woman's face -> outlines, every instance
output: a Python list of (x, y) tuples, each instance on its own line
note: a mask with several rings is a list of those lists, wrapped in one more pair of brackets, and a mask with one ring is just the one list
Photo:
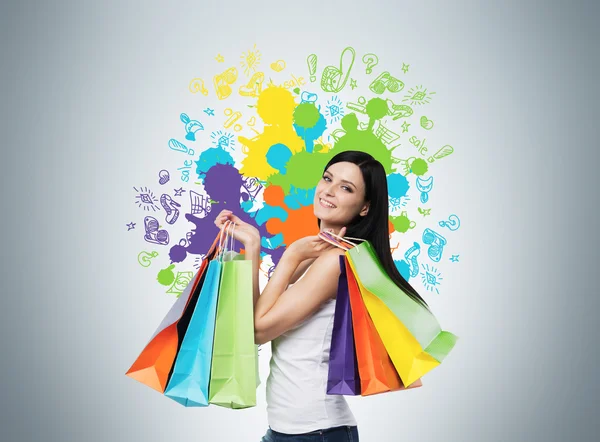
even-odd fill
[[(364, 216), (367, 213), (369, 204), (364, 202), (365, 192), (365, 184), (360, 169), (356, 164), (349, 162), (338, 162), (330, 166), (323, 174), (316, 188), (314, 200), (314, 215), (329, 227), (340, 227), (347, 226), (350, 221), (359, 213)], [(329, 207), (323, 200), (331, 203), (336, 207)]]

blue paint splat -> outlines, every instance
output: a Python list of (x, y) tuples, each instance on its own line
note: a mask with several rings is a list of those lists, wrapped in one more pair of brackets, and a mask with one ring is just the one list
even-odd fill
[(258, 225), (262, 225), (263, 224), (270, 219), (275, 218), (279, 218), (284, 223), (287, 219), (288, 215), (284, 208), (276, 206), (270, 206), (265, 203), (263, 208), (260, 209), (257, 213), (255, 220)]
[(406, 261), (404, 260), (394, 260), (394, 263), (401, 275), (406, 281), (409, 281), (410, 277), (410, 267)]
[(196, 172), (200, 180), (205, 175), (208, 171), (208, 170), (217, 164), (229, 165), (234, 166), (235, 162), (232, 156), (222, 148), (211, 148), (201, 153), (198, 160), (194, 162), (197, 164)]
[(313, 151), (314, 145), (315, 140), (322, 136), (327, 128), (327, 123), (324, 116), (320, 113), (319, 119), (315, 125), (311, 128), (307, 128), (301, 127), (296, 124), (293, 124), (295, 130), (298, 136), (299, 136), (305, 141), (306, 151), (310, 153), (314, 152)]
[(388, 190), (389, 195), (392, 199), (401, 198), (406, 196), (410, 186), (408, 181), (405, 176), (399, 173), (393, 173), (387, 176)]
[(269, 238), (261, 237), (261, 243), (262, 247), (267, 248), (272, 250), (283, 244), (284, 238), (282, 233), (278, 233), (278, 234), (273, 236)]
[(303, 189), (297, 188), (290, 184), (290, 190), (289, 194), (284, 197), (284, 202), (289, 209), (297, 210), (303, 207), (309, 206), (313, 204), (316, 187), (309, 189)]
[(279, 143), (270, 147), (266, 155), (266, 159), (268, 164), (272, 167), (278, 170), (280, 173), (285, 174), (286, 172), (286, 165), (292, 155), (291, 150), (284, 144)]
[(240, 202), (240, 206), (244, 212), (248, 213), (249, 214), (254, 217), (252, 214), (251, 210), (254, 204), (254, 203), (252, 200), (248, 199), (248, 200)]

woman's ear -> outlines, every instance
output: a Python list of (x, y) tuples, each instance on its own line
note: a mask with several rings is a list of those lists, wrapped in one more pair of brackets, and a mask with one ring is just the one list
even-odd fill
[(360, 213), (360, 216), (366, 216), (368, 212), (369, 208), (370, 205), (368, 204), (364, 206)]

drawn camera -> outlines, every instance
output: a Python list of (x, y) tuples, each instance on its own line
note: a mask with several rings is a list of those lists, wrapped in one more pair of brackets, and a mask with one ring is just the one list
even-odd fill
[(426, 228), (423, 233), (422, 239), (423, 243), (429, 245), (428, 251), (428, 255), (433, 262), (439, 262), (442, 256), (443, 249), (447, 242), (446, 239), (434, 231), (428, 228)]

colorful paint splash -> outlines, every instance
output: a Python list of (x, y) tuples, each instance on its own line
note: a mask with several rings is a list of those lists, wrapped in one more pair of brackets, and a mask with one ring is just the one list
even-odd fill
[[(455, 153), (450, 144), (437, 145), (431, 139), (435, 136), (437, 117), (426, 107), (437, 95), (426, 86), (410, 77), (416, 69), (403, 62), (400, 71), (386, 70), (384, 58), (374, 53), (359, 54), (352, 46), (342, 49), (338, 60), (324, 60), (309, 50), (300, 63), (287, 63), (281, 54), (264, 54), (254, 45), (234, 53), (218, 52), (206, 69), (181, 87), (182, 92), (194, 94), (198, 106), (173, 116), (178, 119), (182, 129), (155, 149), (171, 149), (172, 164), (156, 166), (158, 180), (145, 186), (132, 186), (140, 218), (125, 222), (128, 234), (144, 238), (137, 259), (141, 266), (150, 269), (159, 284), (167, 287), (166, 292), (178, 296), (189, 281), (218, 232), (213, 219), (224, 208), (230, 209), (244, 221), (254, 225), (261, 233), (261, 270), (268, 279), (288, 244), (302, 237), (319, 233), (312, 205), (316, 185), (327, 162), (338, 153), (348, 150), (361, 150), (370, 154), (384, 165), (388, 180), (390, 244), (399, 272), (408, 280), (421, 274), (423, 287), (433, 293), (439, 293), (442, 279), (439, 269), (443, 262), (459, 262), (451, 241), (439, 232), (449, 236), (461, 226), (457, 214), (437, 213), (432, 204), (435, 195), (434, 174), (436, 168), (449, 164), (445, 158)], [(420, 232), (420, 241), (405, 245), (396, 238), (415, 229)], [(304, 71), (293, 70), (292, 65), (304, 66)]]

